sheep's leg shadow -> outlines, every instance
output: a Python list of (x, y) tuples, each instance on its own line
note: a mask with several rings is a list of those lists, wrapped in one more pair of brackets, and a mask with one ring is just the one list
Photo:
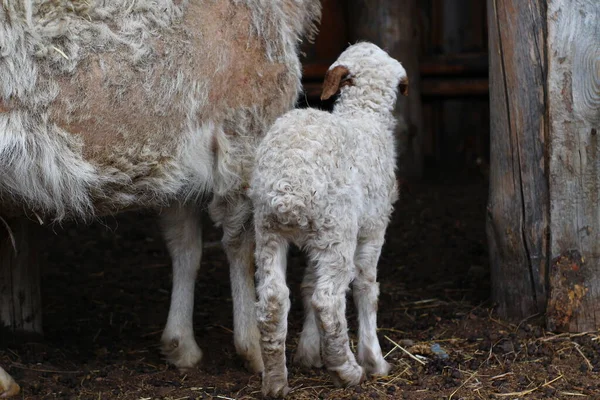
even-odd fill
[(353, 296), (358, 314), (359, 326), (358, 359), (359, 364), (363, 366), (369, 375), (387, 375), (391, 366), (384, 360), (376, 332), (377, 328), (376, 316), (378, 307), (379, 285), (377, 281), (377, 266), (384, 240), (385, 228), (373, 235), (360, 237), (355, 255), (356, 276), (353, 282)]
[(216, 195), (210, 206), (210, 215), (216, 223), (222, 225), (223, 235), (222, 243), (229, 262), (231, 287), (233, 303), (234, 330), (234, 342), (237, 353), (244, 361), (245, 366), (250, 372), (258, 373), (263, 371), (263, 364), (259, 345), (260, 337), (257, 325), (255, 305), (256, 301), (256, 295), (254, 279), (254, 251), (255, 247), (254, 236), (254, 227), (252, 221), (252, 205), (247, 197), (223, 198)]
[(162, 352), (170, 363), (183, 370), (193, 367), (201, 361), (202, 353), (195, 340), (193, 328), (193, 315), (195, 282), (202, 255), (202, 241), (201, 220), (197, 204), (175, 205), (163, 210), (160, 216), (160, 220), (167, 246), (172, 259), (173, 271), (173, 282), (170, 307), (166, 326), (162, 335)]
[(316, 283), (316, 262), (312, 260), (308, 260), (308, 264), (305, 273), (301, 287), (305, 316), (303, 327), (294, 358), (294, 363), (307, 368), (315, 367), (320, 369), (323, 365), (320, 350), (320, 336), (317, 324), (315, 312), (312, 303), (312, 298)]
[(309, 249), (311, 258), (318, 260), (315, 269), (317, 280), (312, 299), (312, 305), (316, 312), (317, 322), (321, 337), (321, 352), (325, 366), (331, 374), (337, 386), (352, 386), (361, 383), (365, 377), (363, 368), (359, 366), (350, 348), (345, 312), (346, 306), (345, 294), (353, 278), (354, 272), (354, 265), (353, 260), (355, 244), (346, 240), (337, 240), (338, 244), (332, 245), (325, 249)]
[(284, 240), (274, 235), (263, 235), (259, 233), (257, 237), (257, 289), (258, 299), (257, 308), (258, 324), (261, 336), (261, 349), (265, 368), (262, 377), (262, 392), (264, 396), (283, 397), (289, 392), (285, 352), (285, 344), (287, 333), (287, 318), (290, 306), (289, 290), (286, 284), (286, 262), (288, 243)]

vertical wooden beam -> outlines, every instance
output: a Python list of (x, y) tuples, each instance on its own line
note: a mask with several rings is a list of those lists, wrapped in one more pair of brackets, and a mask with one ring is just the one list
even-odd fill
[(351, 43), (362, 40), (370, 41), (385, 49), (393, 57), (401, 61), (407, 71), (410, 82), (409, 97), (398, 99), (398, 104), (396, 110), (397, 114), (403, 116), (408, 127), (399, 126), (397, 133), (398, 143), (398, 167), (400, 176), (404, 178), (421, 178), (423, 165), (422, 154), (422, 119), (419, 70), (419, 52), (420, 48), (416, 0), (348, 0), (349, 21), (348, 26)]
[(36, 243), (39, 228), (29, 221), (24, 219), (11, 220), (6, 224), (4, 220), (0, 220), (0, 328), (5, 327), (10, 332), (20, 335), (24, 333), (31, 334), (42, 334), (42, 320), (40, 286), (40, 274), (38, 253)]
[(550, 132), (549, 161), (551, 252), (553, 260), (550, 275), (550, 295), (547, 314), (548, 327), (552, 329), (577, 332), (600, 329), (600, 138), (598, 134), (600, 130), (600, 2), (596, 0), (548, 0), (548, 95)]
[(547, 286), (549, 203), (545, 149), (547, 131), (546, 104), (546, 59), (545, 52), (546, 0), (488, 0), (488, 23), (489, 29), (491, 134), (490, 153), (490, 185), (487, 227), (491, 263), (492, 295), (499, 308), (500, 315), (508, 319), (519, 320), (545, 311)]

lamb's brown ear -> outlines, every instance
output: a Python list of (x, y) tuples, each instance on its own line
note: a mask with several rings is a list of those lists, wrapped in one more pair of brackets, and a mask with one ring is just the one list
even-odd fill
[(342, 78), (350, 73), (347, 67), (339, 65), (330, 70), (328, 70), (325, 76), (321, 96), (321, 100), (326, 100), (330, 98), (337, 93), (341, 86), (342, 82)]
[(399, 89), (401, 94), (405, 96), (408, 96), (409, 88), (409, 81), (407, 77), (405, 77), (400, 81), (399, 85)]

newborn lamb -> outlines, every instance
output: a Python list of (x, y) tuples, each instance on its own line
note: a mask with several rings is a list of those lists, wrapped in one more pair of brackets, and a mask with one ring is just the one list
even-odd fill
[[(406, 96), (408, 87), (407, 75), (401, 64), (375, 45), (362, 42), (349, 47), (327, 71), (321, 99), (327, 99), (341, 91), (332, 113), (311, 109), (291, 111), (278, 119), (259, 146), (249, 192), (255, 209), (257, 280), (257, 310), (264, 366), (262, 391), (265, 396), (285, 396), (288, 392), (285, 350), (288, 311), (290, 307), (289, 292), (286, 282), (286, 257), (289, 241), (305, 249), (309, 257), (309, 264), (302, 286), (306, 318), (294, 361), (305, 366), (321, 367), (323, 362), (339, 386), (356, 385), (364, 379), (365, 374), (386, 375), (390, 367), (383, 357), (376, 333), (376, 316), (379, 288), (376, 280), (377, 264), (397, 193), (395, 170), (394, 110), (398, 88)], [(351, 282), (359, 320), (358, 364), (350, 349), (345, 314), (345, 294)]]

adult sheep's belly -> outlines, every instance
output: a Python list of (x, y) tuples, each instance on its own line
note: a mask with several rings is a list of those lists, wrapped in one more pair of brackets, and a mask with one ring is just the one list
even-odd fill
[[(87, 10), (89, 19), (63, 12), (60, 16), (62, 35), (32, 36), (28, 26), (3, 26), (15, 39), (8, 45), (6, 57), (0, 59), (0, 75), (12, 77), (0, 84), (7, 97), (0, 98), (0, 215), (21, 214), (23, 209), (32, 210), (44, 218), (55, 219), (113, 213), (127, 208), (159, 206), (178, 196), (184, 196), (212, 188), (214, 165), (218, 160), (218, 144), (236, 140), (236, 134), (261, 135), (263, 128), (292, 105), (298, 89), (297, 59), (287, 64), (267, 61), (263, 39), (252, 35), (252, 11), (228, 1), (202, 1), (180, 6), (171, 1), (147, 2), (156, 6), (143, 8), (143, 1), (133, 3), (138, 9), (117, 8), (121, 0), (106, 0), (102, 9)], [(0, 11), (0, 23), (10, 19), (9, 11)], [(38, 10), (39, 18), (48, 18), (52, 10)], [(112, 5), (114, 15), (106, 15)]]

